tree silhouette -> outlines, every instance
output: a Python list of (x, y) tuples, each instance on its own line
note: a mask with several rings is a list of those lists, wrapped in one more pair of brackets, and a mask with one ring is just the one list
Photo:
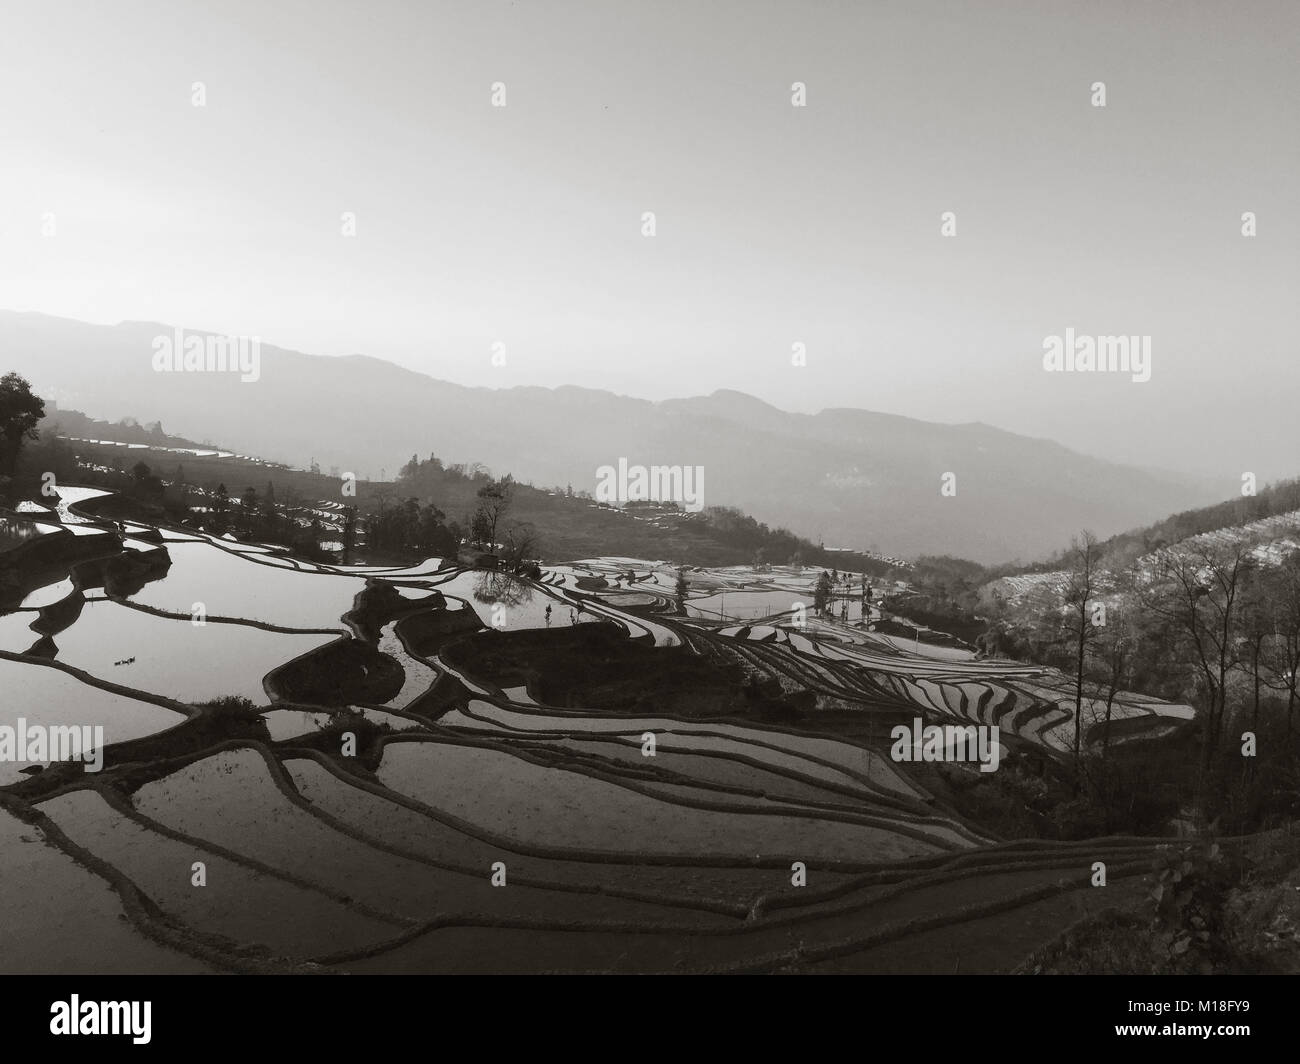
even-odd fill
[(8, 373), (0, 379), (0, 474), (13, 475), (24, 441), (38, 439), (37, 426), (44, 415), (44, 402), (32, 392), (29, 383), (16, 373)]
[(490, 479), (477, 490), (478, 506), (471, 522), (472, 533), (479, 545), (491, 550), (495, 549), (497, 531), (499, 523), (509, 509), (512, 501), (514, 482), (512, 477), (508, 474), (500, 479)]
[(829, 607), (832, 591), (831, 577), (826, 571), (822, 571), (814, 587), (814, 607), (816, 614), (823, 615)]

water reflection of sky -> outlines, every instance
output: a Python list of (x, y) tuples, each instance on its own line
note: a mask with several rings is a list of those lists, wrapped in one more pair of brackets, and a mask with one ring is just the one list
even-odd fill
[[(6, 694), (0, 702), (0, 725), (16, 728), (18, 717), (24, 718), (28, 725), (55, 726), (102, 726), (105, 745), (126, 741), (173, 727), (185, 720), (179, 714), (147, 702), (99, 689), (55, 668), (0, 659), (0, 687)], [(20, 771), (28, 763), (0, 761), (0, 786), (6, 786), (24, 778)]]

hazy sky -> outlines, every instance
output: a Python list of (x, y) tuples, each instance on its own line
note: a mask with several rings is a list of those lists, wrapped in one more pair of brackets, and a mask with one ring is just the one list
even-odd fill
[[(979, 420), (1129, 462), (1216, 473), (1299, 474), (1300, 297), (1300, 2), (741, 2), (295, 3), (4, 3), (0, 24), (0, 306), (104, 322), (140, 318), (246, 335), (316, 354), (370, 353), (463, 384), (581, 384), (657, 399), (736, 387), (791, 410), (854, 406), (942, 421)], [(1043, 339), (1065, 331), (1152, 336), (1152, 380), (1139, 384), (1120, 374), (1046, 374)], [(1242, 212), (1257, 213), (1258, 236), (1241, 236)], [(943, 211), (956, 212), (957, 236), (939, 235)], [(807, 84), (807, 107), (790, 105), (794, 81)], [(792, 343), (806, 343), (808, 366), (791, 366)], [(355, 212), (357, 236), (341, 236), (341, 214)], [(1106, 83), (1107, 107), (1090, 105), (1095, 81)], [(642, 236), (642, 212), (656, 212), (656, 236)], [(505, 83), (506, 107), (492, 107), (492, 83)], [(204, 82), (207, 106), (192, 106), (192, 83)], [(493, 342), (505, 343), (506, 366), (491, 365)]]

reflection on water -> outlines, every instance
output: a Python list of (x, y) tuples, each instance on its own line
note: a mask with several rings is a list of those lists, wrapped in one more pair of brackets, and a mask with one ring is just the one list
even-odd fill
[(499, 630), (513, 631), (551, 627), (562, 627), (597, 621), (597, 617), (554, 592), (505, 573), (467, 571), (438, 583), (438, 591), (453, 598), (472, 599), (491, 608), (491, 614), (484, 622)]
[[(262, 677), (279, 666), (334, 639), (319, 629), (341, 628), (340, 616), (351, 608), (370, 571), (358, 568), (335, 573), (273, 555), (263, 545), (216, 541), (202, 534), (166, 534), (167, 567), (141, 564), (136, 559), (160, 549), (158, 544), (138, 537), (151, 526), (132, 522), (125, 536), (128, 552), (100, 562), (81, 563), (25, 595), (22, 610), (0, 618), (0, 649), (15, 653), (34, 653), (125, 687), (194, 704), (227, 696), (241, 696), (260, 706), (268, 703)], [(437, 558), (392, 573), (411, 579), (413, 571), (427, 571), (427, 587), (398, 586), (398, 594), (412, 604), (429, 599), (431, 585), (447, 596), (446, 608), (453, 611), (477, 603), (489, 608), (496, 628), (519, 631), (597, 622), (607, 615), (564, 598), (561, 592), (503, 572), (440, 569)], [(389, 706), (401, 708), (429, 689), (438, 672), (407, 654), (389, 622), (383, 626), (378, 648), (402, 664), (406, 682)], [(329, 716), (271, 713), (267, 721), (276, 739), (323, 726)], [(82, 685), (24, 666), (20, 671), (30, 688), (18, 702), (32, 716), (31, 693), (58, 683), (73, 691)], [(66, 489), (59, 514), (71, 520), (66, 506), (103, 494), (93, 489)], [(24, 536), (41, 534), (22, 517), (0, 522), (0, 532), (15, 528)], [(296, 631), (275, 631), (211, 618), (249, 619)], [(145, 734), (171, 717), (146, 709)], [(105, 581), (130, 604), (111, 601), (99, 590)], [(66, 525), (67, 532), (100, 534), (96, 525)], [(410, 723), (380, 715), (376, 719), (403, 729)], [(207, 623), (190, 623), (200, 606)], [(168, 612), (162, 617), (130, 603)]]
[(501, 604), (513, 607), (532, 601), (533, 591), (531, 586), (509, 574), (489, 571), (476, 574), (474, 578), (473, 595), (476, 601), (486, 604)]
[[(805, 592), (783, 588), (769, 590), (737, 589), (689, 599), (686, 603), (687, 615), (694, 617), (729, 620), (756, 620), (790, 612), (801, 604), (810, 615), (813, 609), (814, 596), (811, 589)], [(856, 623), (863, 620), (863, 606), (860, 593), (847, 594), (838, 587), (829, 607), (829, 616), (834, 620)]]
[[(199, 702), (227, 695), (240, 695), (258, 704), (267, 702), (261, 677), (281, 663), (331, 641), (332, 636), (270, 632), (243, 625), (218, 623), (195, 626), (187, 621), (160, 617), (106, 600), (90, 600), (71, 625), (53, 636), (55, 659), (115, 683), (186, 702)], [(35, 615), (25, 611), (0, 619), (0, 649), (23, 654), (38, 637), (28, 627)]]
[(36, 589), (27, 595), (20, 604), (20, 609), (33, 609), (38, 610), (60, 601), (72, 593), (74, 589), (72, 578), (68, 578)]
[(86, 520), (74, 514), (69, 510), (70, 506), (107, 495), (107, 491), (95, 488), (64, 486), (58, 487), (59, 497), (57, 512), (61, 521), (66, 524), (84, 524)]
[(341, 628), (340, 616), (351, 608), (353, 598), (364, 586), (356, 577), (307, 572), (250, 561), (244, 554), (246, 545), (240, 544), (238, 554), (207, 543), (176, 543), (168, 545), (173, 564), (165, 579), (150, 585), (132, 597), (136, 602), (167, 611), (189, 615), (195, 602), (203, 603), (208, 616), (244, 618), (291, 628)]
[(292, 709), (279, 709), (262, 714), (272, 741), (280, 741), (306, 736), (353, 717), (359, 717), (376, 725), (385, 725), (396, 731), (406, 731), (421, 727), (420, 723), (393, 714), (353, 706), (344, 711), (307, 711)]
[(14, 546), (38, 535), (43, 531), (52, 531), (49, 529), (42, 529), (30, 521), (14, 518), (0, 517), (0, 550)]
[[(20, 717), (29, 725), (51, 726), (102, 727), (105, 746), (157, 732), (181, 723), (184, 718), (174, 712), (155, 705), (85, 684), (76, 678), (55, 668), (0, 659), (0, 689), (6, 693), (0, 701), (0, 726), (15, 728)], [(29, 765), (22, 759), (15, 761), (0, 761), (0, 787), (23, 779), (22, 769)]]

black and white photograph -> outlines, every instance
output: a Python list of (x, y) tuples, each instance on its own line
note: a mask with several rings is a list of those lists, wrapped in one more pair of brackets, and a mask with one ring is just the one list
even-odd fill
[(1296, 0), (0, 0), (0, 974), (49, 989), (23, 1025), (56, 1043), (159, 1045), (149, 1027), (207, 997), (263, 1009), (267, 984), (170, 976), (352, 976), (308, 985), (377, 1002), (430, 976), (858, 975), (881, 978), (879, 994), (1021, 1004), (1056, 1037), (1072, 1037), (1058, 975), (1132, 977), (1122, 1003), (1090, 1017), (1110, 1043), (1251, 1038), (1251, 996), (1300, 971), (1300, 14)]

